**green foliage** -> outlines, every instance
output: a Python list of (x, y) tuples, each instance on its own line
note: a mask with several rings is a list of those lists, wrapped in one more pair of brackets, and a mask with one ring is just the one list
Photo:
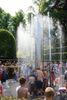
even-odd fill
[(13, 35), (11, 35), (13, 34), (8, 31), (4, 29), (0, 29), (0, 58), (6, 58), (4, 59), (8, 58), (12, 58), (10, 59), (15, 58), (16, 58), (16, 50), (15, 39)]
[(25, 28), (25, 24), (24, 13), (21, 9), (19, 12), (17, 12), (15, 16), (11, 18), (11, 23), (13, 23), (9, 26), (11, 27), (12, 25), (12, 34), (13, 32), (15, 37), (16, 37), (17, 27), (19, 26), (20, 22), (24, 25)]
[[(19, 27), (20, 22), (25, 26), (24, 12), (21, 10), (15, 13), (17, 14), (15, 16), (11, 16), (10, 14), (5, 12), (1, 7), (0, 9), (0, 29), (3, 29), (1, 30), (0, 31), (0, 46), (1, 44), (0, 51), (0, 58), (12, 58), (16, 57), (16, 47), (15, 42), (17, 31), (18, 25)], [(6, 31), (7, 30), (9, 31)]]
[(39, 6), (38, 4), (39, 10), (39, 12), (43, 15), (47, 14), (48, 10), (50, 12), (50, 16), (54, 19), (59, 20), (61, 23), (61, 25), (64, 21), (65, 19), (66, 21), (65, 23), (67, 23), (67, 15), (66, 11), (67, 13), (67, 1), (65, 0), (47, 0), (49, 1), (45, 0), (38, 0), (39, 2)]
[[(38, 0), (37, 2), (37, 6), (38, 4), (40, 14), (45, 15), (47, 15), (48, 11), (51, 18), (52, 17), (54, 25), (54, 28), (51, 32), (51, 37), (55, 38), (54, 39), (52, 45), (53, 47), (54, 45), (54, 48), (58, 47), (59, 42), (58, 39), (58, 35), (56, 38), (56, 34), (57, 32), (59, 36), (59, 33), (57, 31), (58, 27), (57, 26), (57, 21), (59, 21), (62, 28), (62, 35), (64, 38), (64, 43), (63, 43), (63, 39), (62, 41), (63, 45), (62, 43), (63, 47), (66, 49), (64, 49), (64, 53), (63, 58), (66, 59), (67, 55), (66, 53), (67, 49), (67, 48), (64, 47), (65, 46), (67, 45), (67, 0)], [(57, 58), (55, 59), (59, 59), (59, 55), (57, 53), (57, 57), (55, 54), (55, 57), (54, 55), (52, 59)], [(59, 51), (54, 51), (57, 52)]]
[(47, 14), (45, 13), (46, 11), (46, 7), (47, 5), (46, 0), (40, 0), (39, 7), (39, 12), (43, 15), (45, 14), (43, 13)]
[(10, 14), (5, 12), (1, 7), (0, 10), (0, 30), (1, 28), (8, 29), (8, 23), (10, 18)]
[(11, 16), (10, 14), (5, 12), (1, 7), (0, 9), (0, 29), (6, 29), (11, 32), (14, 36), (16, 38), (17, 27), (18, 27), (20, 22), (25, 26), (24, 12), (21, 10), (15, 13), (17, 14), (15, 16)]
[(24, 23), (22, 24), (25, 25), (24, 13), (21, 9), (20, 12), (19, 10), (16, 14), (16, 20), (18, 23), (19, 25), (19, 21), (20, 22)]
[(31, 22), (31, 17), (35, 15), (31, 12), (30, 13), (29, 12), (27, 16), (28, 22), (32, 23)]
[(30, 24), (31, 22), (31, 18), (35, 16), (35, 11), (33, 6), (29, 6), (28, 10), (27, 19)]

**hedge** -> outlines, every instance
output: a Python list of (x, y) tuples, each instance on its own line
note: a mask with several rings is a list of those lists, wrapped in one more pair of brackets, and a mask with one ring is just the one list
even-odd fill
[(16, 44), (15, 39), (12, 33), (11, 33), (7, 30), (3, 29), (0, 29), (0, 59), (9, 59), (7, 58), (12, 59), (16, 58)]

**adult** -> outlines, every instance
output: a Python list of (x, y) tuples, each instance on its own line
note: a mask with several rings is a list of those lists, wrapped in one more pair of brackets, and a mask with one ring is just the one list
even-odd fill
[(37, 91), (37, 95), (42, 95), (43, 93), (43, 84), (44, 76), (43, 71), (39, 68), (36, 69), (36, 73), (35, 86)]
[(29, 78), (28, 83), (29, 81), (28, 85), (29, 84), (28, 88), (29, 86), (29, 89), (31, 96), (34, 96), (35, 92), (35, 87), (36, 89), (35, 84), (35, 76), (34, 75), (30, 75)]
[(20, 99), (24, 97), (25, 98), (29, 98), (30, 94), (27, 87), (26, 86), (26, 79), (22, 77), (22, 79), (21, 77), (19, 81), (20, 85), (20, 86), (18, 90), (17, 91), (18, 98), (20, 98)]

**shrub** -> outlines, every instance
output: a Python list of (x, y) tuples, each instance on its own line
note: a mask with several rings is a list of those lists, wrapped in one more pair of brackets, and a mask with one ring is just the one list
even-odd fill
[(4, 29), (0, 29), (0, 59), (11, 59), (16, 58), (16, 45), (14, 36), (12, 35), (13, 34), (8, 31)]

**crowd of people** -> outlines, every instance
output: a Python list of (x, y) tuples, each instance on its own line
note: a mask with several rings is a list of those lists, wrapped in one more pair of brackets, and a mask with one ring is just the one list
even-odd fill
[[(19, 98), (21, 99), (22, 97), (27, 98), (29, 99), (30, 97), (30, 92), (26, 86), (25, 88), (25, 84), (26, 80), (24, 78), (20, 78), (19, 83), (20, 81), (20, 86), (17, 91), (18, 97)], [(44, 100), (54, 100), (55, 92), (53, 88), (51, 87), (46, 87), (45, 91), (44, 89), (44, 93), (45, 95)], [(38, 93), (36, 91), (35, 89), (35, 93)]]
[(9, 61), (3, 61), (5, 62), (0, 61), (0, 80), (2, 83), (5, 82), (7, 82), (5, 81), (11, 78), (15, 79), (16, 81), (18, 79), (19, 75), (17, 63), (14, 61), (13, 62)]
[[(59, 63), (55, 62), (53, 64), (53, 62), (45, 64), (43, 65), (45, 66), (38, 66), (33, 68), (32, 65), (29, 65), (23, 64), (19, 67), (15, 67), (18, 66), (18, 63), (14, 61), (12, 62), (8, 61), (10, 62), (7, 61), (3, 63), (0, 60), (0, 81), (3, 83), (10, 79), (14, 79), (15, 81), (20, 83), (20, 85), (16, 88), (17, 96), (18, 98), (22, 98), (22, 97), (26, 98), (30, 98), (31, 96), (31, 98), (40, 96), (44, 96), (44, 95), (46, 96), (45, 100), (54, 100), (52, 99), (46, 99), (50, 97), (50, 98), (54, 98), (51, 96), (54, 96), (54, 91), (55, 90), (56, 93), (56, 88), (55, 88), (57, 84), (61, 86), (64, 86), (66, 89), (67, 92), (67, 63), (61, 63), (63, 62)], [(46, 92), (50, 90), (50, 93)], [(52, 89), (54, 88), (54, 90)]]

